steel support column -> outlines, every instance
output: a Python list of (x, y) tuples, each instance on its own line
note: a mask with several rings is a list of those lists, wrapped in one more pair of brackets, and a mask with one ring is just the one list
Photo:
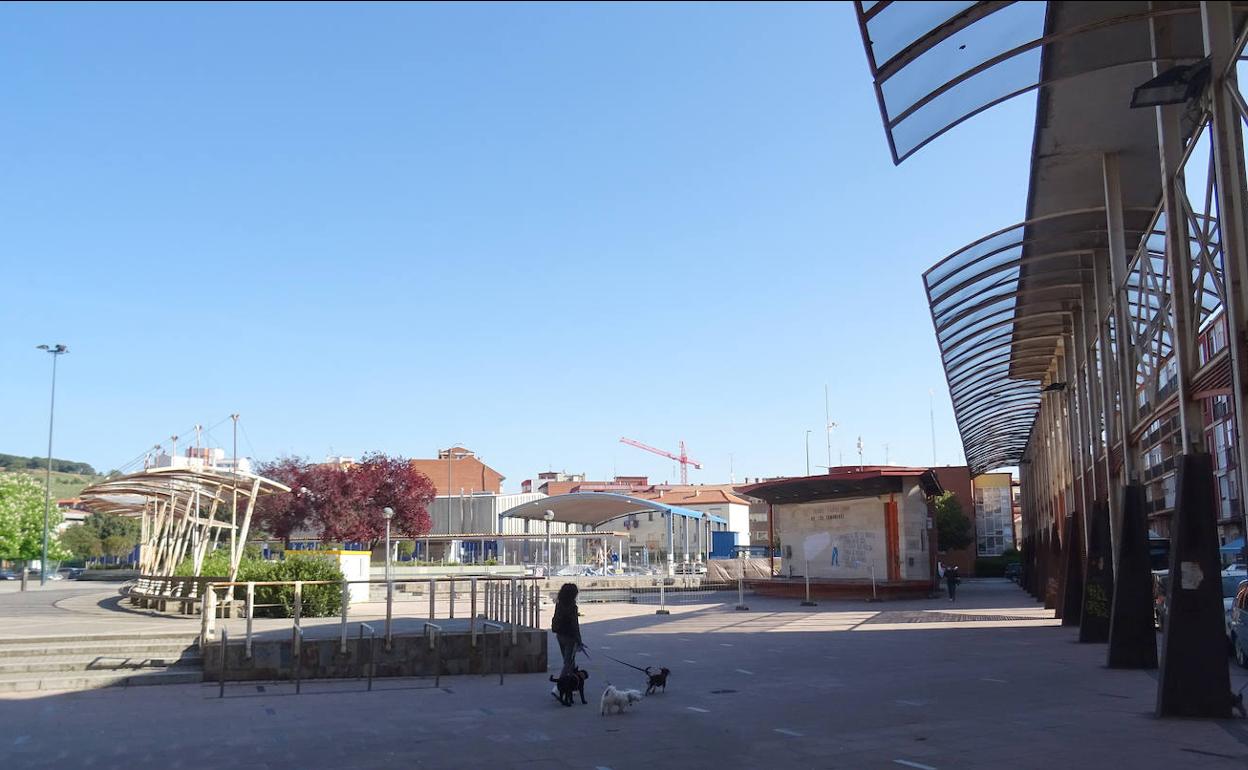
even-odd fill
[(1248, 469), (1248, 363), (1248, 249), (1248, 227), (1245, 222), (1245, 202), (1248, 198), (1245, 186), (1245, 161), (1241, 120), (1232, 98), (1232, 92), (1238, 90), (1234, 53), (1235, 35), (1230, 2), (1201, 2), (1201, 13), (1205, 52), (1210, 58), (1212, 78), (1207, 101), (1211, 112), (1210, 135), (1214, 169), (1218, 224), (1222, 249), (1226, 293), (1225, 310), (1228, 329), (1228, 345), (1232, 368), (1232, 382), (1238, 485), (1242, 515), (1241, 536), (1248, 540), (1248, 507), (1245, 503), (1245, 473)]

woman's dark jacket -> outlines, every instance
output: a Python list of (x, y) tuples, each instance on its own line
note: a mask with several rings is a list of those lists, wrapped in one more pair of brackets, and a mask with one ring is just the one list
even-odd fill
[(557, 635), (568, 636), (580, 640), (580, 634), (577, 608), (575, 604), (566, 604), (558, 603), (555, 608), (552, 620), (551, 630)]

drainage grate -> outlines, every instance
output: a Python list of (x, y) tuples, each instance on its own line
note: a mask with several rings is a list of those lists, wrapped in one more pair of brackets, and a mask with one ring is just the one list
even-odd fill
[(711, 694), (734, 694), (738, 692), (738, 690), (732, 689), (719, 689), (710, 691)]

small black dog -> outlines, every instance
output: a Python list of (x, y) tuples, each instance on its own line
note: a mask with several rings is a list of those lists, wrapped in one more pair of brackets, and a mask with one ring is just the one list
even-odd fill
[(657, 673), (652, 673), (650, 667), (646, 667), (645, 672), (648, 677), (648, 685), (645, 694), (650, 695), (658, 688), (662, 688), (665, 693), (667, 679), (670, 673), (669, 669), (665, 667), (660, 668)]
[(577, 669), (572, 673), (561, 677), (550, 676), (550, 681), (556, 683), (556, 691), (552, 691), (552, 695), (563, 705), (569, 707), (573, 705), (573, 695), (579, 693), (582, 704), (587, 704), (584, 692), (585, 681), (589, 678), (588, 672), (583, 669)]

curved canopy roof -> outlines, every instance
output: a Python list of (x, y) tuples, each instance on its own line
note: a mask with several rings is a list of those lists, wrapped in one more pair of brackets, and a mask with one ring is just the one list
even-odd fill
[[(1040, 404), (1041, 386), (1057, 352), (1058, 339), (1073, 331), (1071, 313), (1080, 305), (1085, 281), (1092, 268), (1092, 252), (1106, 247), (1105, 210), (1088, 209), (1041, 217), (1008, 227), (980, 239), (940, 261), (924, 274), (924, 283), (968, 465), (974, 474), (1016, 463), (1021, 457)], [(1137, 241), (1147, 223), (1148, 212), (1131, 211), (1128, 220)]]
[[(188, 493), (199, 493), (201, 502), (229, 502), (235, 493), (243, 500), (291, 490), (277, 481), (250, 474), (207, 469), (201, 470), (182, 468), (153, 468), (141, 472), (112, 478), (87, 487), (80, 495), (82, 507), (94, 513), (105, 513), (132, 516), (142, 516), (148, 503), (168, 501), (172, 498), (181, 498)], [(173, 510), (177, 514), (180, 510), (174, 505)], [(184, 507), (180, 514), (187, 515)]]
[[(596, 528), (616, 519), (633, 514), (654, 511), (701, 520), (705, 512), (665, 504), (656, 500), (647, 500), (616, 493), (592, 492), (581, 492), (552, 496), (520, 505), (503, 512), (501, 516), (539, 520), (543, 520), (547, 510), (554, 512), (554, 521), (591, 526)], [(708, 520), (721, 524), (727, 523), (723, 517), (710, 514)]]
[[(1167, 17), (1180, 26), (1199, 25), (1199, 3), (1175, 3), (1159, 9), (1146, 2), (1061, 3), (932, 1), (922, 2), (855, 2), (859, 23), (892, 156), (896, 164), (958, 124), (999, 103), (1042, 86), (1092, 72), (1135, 65), (1153, 60), (1146, 27), (1151, 17)], [(1042, 69), (1042, 50), (1077, 39), (1085, 55), (1064, 58)], [(1177, 35), (1182, 47), (1167, 59), (1180, 62), (1196, 61), (1204, 56), (1197, 37)], [(1065, 17), (1058, 23), (1052, 17), (1059, 12)]]

